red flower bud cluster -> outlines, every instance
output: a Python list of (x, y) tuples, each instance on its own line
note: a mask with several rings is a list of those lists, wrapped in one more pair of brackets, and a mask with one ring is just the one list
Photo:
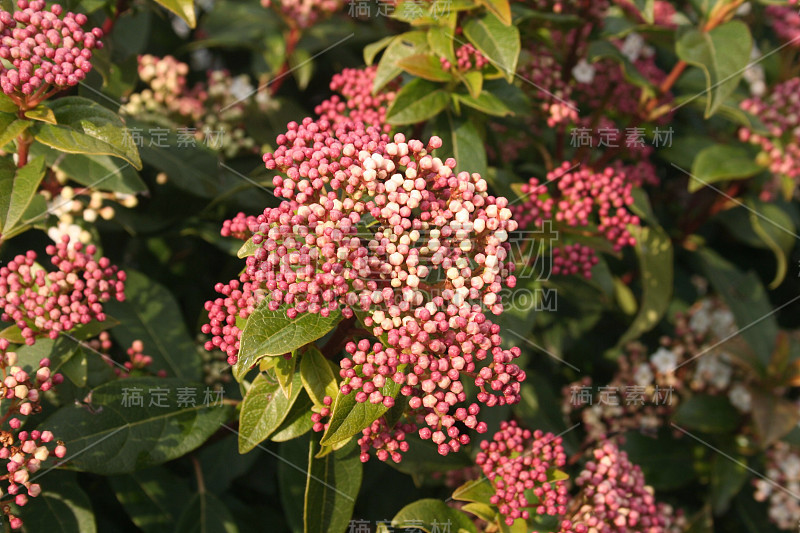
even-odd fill
[(93, 259), (96, 249), (92, 244), (84, 249), (82, 242), (69, 245), (69, 237), (65, 236), (59, 244), (47, 246), (46, 251), (57, 271), (47, 272), (35, 263), (37, 255), (32, 251), (17, 256), (0, 270), (0, 318), (5, 321), (12, 321), (19, 327), (27, 345), (32, 345), (37, 337), (47, 336), (54, 339), (62, 332), (93, 320), (104, 321), (106, 316), (102, 304), (112, 298), (123, 301), (125, 273), (112, 265), (107, 258)]
[(8, 62), (0, 67), (0, 86), (5, 94), (11, 97), (21, 108), (28, 109), (34, 107), (53, 93), (78, 84), (91, 69), (92, 49), (101, 47), (102, 29), (83, 30), (88, 18), (83, 14), (65, 13), (59, 4), (52, 5), (49, 11), (45, 10), (46, 4), (44, 0), (17, 0), (19, 10), (12, 13), (0, 10), (0, 59)]
[(324, 101), (315, 108), (315, 113), (321, 118), (327, 119), (334, 124), (345, 122), (360, 122), (368, 126), (372, 126), (387, 133), (391, 130), (391, 126), (385, 123), (386, 111), (393, 101), (399, 88), (399, 79), (393, 80), (375, 94), (372, 94), (377, 64), (363, 69), (347, 68), (340, 73), (333, 76), (330, 85), (330, 89), (339, 93)]

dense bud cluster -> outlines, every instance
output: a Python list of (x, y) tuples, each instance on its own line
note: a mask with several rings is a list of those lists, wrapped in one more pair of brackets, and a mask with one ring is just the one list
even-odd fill
[[(580, 388), (591, 387), (592, 381), (588, 378), (563, 389), (565, 414), (578, 410), (589, 441), (601, 440), (605, 435), (619, 433), (631, 430), (652, 433), (669, 424), (670, 417), (681, 403), (692, 394), (717, 395), (727, 396), (732, 405), (742, 413), (750, 412), (751, 396), (747, 386), (748, 373), (736, 366), (731, 355), (717, 345), (736, 331), (732, 312), (717, 300), (704, 298), (685, 313), (676, 314), (674, 336), (661, 338), (661, 347), (649, 354), (645, 347), (637, 343), (630, 344), (626, 349), (626, 354), (618, 359), (619, 368), (606, 388), (618, 393), (609, 401), (604, 401), (592, 394), (592, 398), (580, 398)], [(704, 354), (696, 359), (691, 359), (697, 354)]]
[(231, 76), (229, 72), (222, 70), (208, 70), (206, 83), (197, 83), (192, 88), (188, 86), (186, 77), (189, 71), (189, 66), (168, 55), (161, 58), (150, 55), (141, 55), (138, 59), (139, 78), (149, 86), (145, 90), (131, 95), (128, 102), (120, 108), (123, 113), (141, 118), (151, 116), (158, 122), (162, 122), (166, 116), (180, 126), (177, 140), (178, 146), (193, 146), (201, 144), (224, 153), (226, 157), (233, 157), (242, 152), (253, 152), (257, 148), (254, 140), (248, 136), (243, 124), (247, 109), (254, 102), (260, 106), (265, 103), (259, 99), (248, 75)]
[(0, 481), (5, 481), (1, 494), (11, 496), (10, 500), (3, 500), (3, 511), (12, 529), (19, 529), (22, 525), (22, 520), (13, 514), (7, 504), (12, 502), (21, 507), (26, 505), (29, 497), (37, 497), (41, 492), (40, 484), (32, 482), (32, 476), (41, 469), (43, 463), (52, 454), (61, 459), (66, 455), (66, 446), (59, 440), (52, 452), (45, 445), (52, 442), (54, 437), (50, 431), (18, 431), (22, 425), (22, 420), (18, 416), (27, 416), (41, 412), (40, 400), (42, 394), (63, 381), (63, 376), (51, 372), (49, 359), (42, 359), (34, 373), (30, 374), (18, 366), (17, 354), (8, 350), (11, 344), (5, 339), (0, 338), (0, 371), (3, 377), (0, 389), (5, 408), (3, 420), (7, 423), (9, 429), (0, 429), (0, 460), (5, 461), (7, 474), (0, 475)]
[(560, 533), (574, 532), (597, 533), (678, 533), (683, 530), (684, 521), (681, 513), (675, 513), (671, 506), (656, 501), (653, 489), (646, 485), (640, 467), (630, 462), (626, 452), (619, 450), (615, 444), (608, 442), (593, 451), (593, 460), (588, 462), (574, 482), (581, 490), (573, 499)]
[[(518, 518), (529, 519), (529, 511), (524, 509), (534, 505), (537, 515), (559, 516), (565, 514), (568, 499), (566, 482), (562, 480), (554, 480), (550, 478), (552, 471), (565, 465), (566, 457), (562, 444), (562, 439), (550, 433), (544, 434), (540, 429), (533, 432), (519, 427), (515, 421), (501, 423), (500, 430), (494, 436), (492, 441), (481, 441), (481, 450), (476, 457), (476, 463), (491, 482), (495, 490), (490, 502), (498, 506), (499, 512), (505, 517), (505, 521), (509, 526)], [(531, 489), (536, 498), (536, 503), (529, 502), (524, 493)]]
[(754, 479), (755, 491), (754, 498), (758, 501), (767, 501), (769, 506), (768, 511), (769, 518), (778, 528), (788, 531), (795, 531), (800, 520), (800, 503), (794, 495), (800, 492), (800, 451), (786, 442), (778, 441), (770, 447), (766, 455), (766, 468), (763, 475), (768, 479)]
[(64, 237), (58, 244), (47, 246), (46, 251), (57, 271), (47, 272), (36, 264), (36, 253), (32, 251), (17, 256), (0, 270), (0, 307), (2, 320), (12, 322), (19, 327), (27, 345), (32, 345), (37, 337), (48, 336), (54, 340), (62, 331), (68, 331), (79, 325), (88, 323), (93, 320), (104, 321), (105, 317), (102, 304), (112, 298), (123, 301), (125, 273), (111, 264), (107, 258), (93, 259), (96, 249), (92, 244), (84, 249), (81, 242), (70, 246), (68, 237)]
[(440, 58), (440, 62), (443, 69), (448, 71), (455, 67), (455, 69), (462, 72), (474, 69), (479, 70), (490, 64), (490, 61), (478, 50), (472, 45), (467, 43), (459, 47), (455, 52), (456, 60), (456, 64), (452, 65), (445, 57)]
[(340, 10), (345, 4), (344, 0), (261, 0), (261, 5), (266, 8), (273, 7), (279, 12), (286, 23), (293, 27), (303, 29), (308, 28), (323, 19)]
[(333, 76), (330, 85), (331, 90), (340, 93), (324, 101), (315, 108), (315, 113), (321, 118), (327, 119), (334, 124), (345, 122), (360, 122), (366, 125), (381, 129), (386, 134), (392, 129), (385, 120), (387, 110), (393, 101), (399, 88), (399, 79), (393, 80), (376, 93), (372, 94), (377, 65), (373, 65), (362, 69), (348, 68)]
[(779, 39), (788, 46), (795, 48), (800, 48), (800, 13), (798, 10), (796, 2), (790, 2), (796, 4), (792, 6), (786, 5), (771, 5), (767, 6), (765, 12), (768, 20)]
[[(766, 128), (767, 133), (761, 133), (745, 128), (739, 129), (740, 140), (760, 146), (771, 171), (775, 176), (783, 176), (797, 182), (800, 176), (800, 78), (793, 78), (775, 86), (766, 98), (755, 97), (743, 101), (740, 105), (742, 109), (756, 116)], [(762, 200), (769, 201), (778, 188), (778, 184), (769, 184), (762, 193)]]
[(268, 169), (280, 169), (285, 176), (274, 177), (275, 195), (286, 199), (278, 207), (268, 208), (250, 225), (256, 250), (239, 279), (215, 288), (223, 297), (206, 303), (209, 319), (202, 332), (213, 335), (206, 348), (223, 350), (235, 364), (241, 334), (235, 319), (248, 317), (262, 298), (272, 311), (283, 307), (291, 319), (302, 313), (318, 313), (324, 316), (338, 310), (347, 318), (363, 312), (363, 323), (377, 339), (385, 335), (385, 341), (373, 343), (366, 339), (346, 344), (347, 357), (341, 361), (342, 394), (355, 394), (356, 401), (394, 405), (393, 397), (382, 393), (389, 379), (400, 386), (412, 409), (426, 409), (420, 438), (433, 440), (443, 455), (470, 441), (458, 426), (486, 430), (477, 420), (479, 404), (455, 407), (467, 399), (461, 378), (468, 375), (478, 389), (477, 401), (490, 406), (517, 402), (524, 372), (512, 362), (521, 352), (500, 348), (499, 327), (488, 320), (484, 310), (498, 315), (504, 308), (496, 296), (503, 284), (514, 287), (513, 264), (508, 258), (508, 234), (518, 228), (505, 199), (488, 195), (486, 181), (477, 174), (454, 173), (455, 160), (442, 161), (429, 153), (442, 145), (435, 136), (426, 144), (397, 134), (392, 141), (378, 130), (361, 124), (306, 120), (302, 124), (290, 123), (288, 132), (277, 139), (278, 148), (263, 158)]
[(78, 189), (65, 185), (70, 179), (59, 167), (57, 161), (53, 169), (55, 180), (48, 182), (40, 192), (48, 201), (48, 212), (56, 218), (56, 222), (46, 230), (48, 235), (54, 242), (59, 242), (66, 236), (73, 242), (89, 243), (93, 238), (85, 223), (94, 224), (98, 219), (109, 220), (113, 219), (116, 213), (114, 203), (130, 208), (137, 206), (138, 202), (136, 195), (115, 192), (97, 191), (89, 191), (85, 189)]
[(64, 13), (61, 5), (53, 4), (48, 11), (44, 0), (17, 0), (19, 10), (12, 13), (0, 10), (0, 58), (4, 63), (0, 68), (0, 87), (20, 108), (29, 109), (56, 92), (78, 84), (91, 69), (92, 49), (101, 47), (102, 29), (83, 30), (88, 18), (84, 14)]
[[(545, 184), (535, 177), (521, 187), (522, 194), (528, 195), (525, 200), (512, 208), (514, 219), (523, 227), (533, 226), (541, 229), (546, 221), (553, 220), (557, 223), (573, 227), (583, 227), (596, 223), (598, 232), (611, 243), (615, 250), (634, 245), (635, 241), (627, 225), (638, 225), (640, 220), (627, 209), (633, 203), (632, 190), (633, 186), (623, 173), (610, 168), (598, 173), (588, 168), (577, 168), (566, 161), (560, 166), (548, 174)], [(554, 274), (577, 273), (590, 274), (591, 267), (598, 261), (590, 247), (573, 245), (554, 252)], [(555, 183), (555, 187), (547, 188), (549, 183)]]

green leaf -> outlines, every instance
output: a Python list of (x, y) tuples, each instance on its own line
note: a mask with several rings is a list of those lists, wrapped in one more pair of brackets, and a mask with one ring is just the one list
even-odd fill
[(396, 63), (405, 71), (417, 77), (433, 81), (449, 81), (453, 78), (452, 74), (444, 70), (438, 57), (428, 52), (423, 54), (417, 54), (403, 58)]
[(209, 492), (201, 491), (191, 500), (184, 510), (175, 529), (175, 533), (238, 533), (238, 528), (231, 514), (223, 502)]
[(129, 194), (135, 194), (147, 191), (147, 186), (134, 168), (120, 160), (107, 155), (61, 154), (52, 149), (47, 151), (57, 155), (53, 159), (54, 167), (62, 171), (75, 181), (94, 190), (101, 190)]
[(740, 492), (733, 503), (731, 512), (732, 518), (728, 531), (735, 531), (743, 533), (779, 533), (787, 531), (786, 529), (779, 529), (769, 518), (768, 508), (769, 504), (765, 502), (759, 502), (754, 499), (752, 492), (745, 490)]
[(86, 386), (88, 377), (88, 363), (86, 351), (78, 349), (73, 356), (66, 360), (60, 370), (72, 383), (81, 388)]
[(108, 479), (117, 499), (124, 508), (133, 523), (145, 533), (161, 533), (172, 532), (174, 527), (180, 515), (180, 510), (184, 508), (192, 498), (192, 494), (186, 485), (185, 481), (164, 467), (155, 467), (122, 475), (110, 476)]
[(57, 124), (56, 118), (52, 110), (48, 107), (42, 104), (41, 104), (36, 107), (28, 110), (24, 112), (24, 117), (34, 120), (44, 122), (50, 124)]
[(491, 504), (490, 499), (494, 496), (496, 491), (491, 482), (488, 478), (483, 477), (478, 480), (471, 480), (466, 482), (457, 488), (453, 493), (452, 498), (457, 500), (487, 504)]
[(506, 25), (510, 26), (512, 22), (512, 15), (509, 0), (479, 0), (479, 3), (484, 6), (500, 20)]
[(446, 108), (449, 101), (448, 94), (437, 84), (421, 79), (414, 79), (400, 89), (395, 99), (387, 111), (386, 119), (389, 124), (397, 125), (418, 123), (433, 117)]
[[(344, 396), (339, 390), (334, 401), (329, 426), (320, 440), (320, 444), (328, 446), (344, 441), (359, 433), (387, 411), (388, 409), (383, 403), (373, 404), (368, 401), (361, 403), (356, 401), (354, 391)], [(387, 396), (396, 397), (402, 386), (389, 379), (383, 388), (379, 389), (384, 397)]]
[(0, 159), (0, 232), (5, 232), (14, 228), (20, 220), (32, 201), (44, 176), (45, 171), (44, 158), (36, 157), (18, 171), (8, 159)]
[(388, 83), (393, 80), (402, 73), (402, 69), (396, 64), (405, 57), (424, 52), (427, 47), (427, 40), (426, 33), (422, 31), (413, 31), (401, 34), (393, 38), (383, 54), (379, 63), (374, 79), (372, 92), (375, 94)]
[(481, 137), (474, 123), (466, 117), (455, 117), (448, 114), (439, 116), (434, 125), (434, 133), (442, 138), (442, 146), (436, 153), (443, 161), (448, 157), (454, 157), (457, 163), (456, 172), (466, 171), (472, 173), (478, 173), (485, 177), (487, 165), (486, 151)]
[(23, 120), (19, 119), (15, 114), (4, 113), (0, 113), (0, 148), (4, 147), (10, 142), (15, 139), (31, 125), (31, 121)]
[(654, 10), (655, 0), (632, 0), (633, 4), (644, 20), (649, 24), (654, 24)]
[(241, 246), (237, 253), (237, 257), (241, 259), (254, 255), (257, 249), (261, 247), (253, 242), (252, 237)]
[(745, 202), (748, 209), (748, 218), (754, 232), (773, 253), (776, 260), (776, 274), (769, 286), (770, 289), (775, 289), (781, 284), (787, 273), (788, 260), (795, 245), (797, 237), (795, 235), (796, 227), (790, 215), (783, 210), (779, 205), (751, 200)]
[(776, 441), (790, 433), (800, 423), (800, 415), (794, 403), (790, 400), (776, 396), (772, 391), (766, 392), (758, 390), (751, 390), (752, 400), (752, 417), (755, 424), (756, 433), (759, 439), (762, 449), (766, 449)]
[(778, 332), (777, 322), (773, 312), (773, 307), (758, 276), (752, 272), (745, 273), (710, 249), (704, 248), (698, 254), (701, 260), (701, 267), (715, 290), (724, 300), (733, 313), (742, 336), (756, 355), (757, 370), (762, 374), (769, 364)]
[(277, 360), (274, 369), (275, 376), (282, 391), (287, 398), (291, 397), (293, 378), (297, 361), (296, 350), (287, 358), (285, 355), (276, 357)]
[(716, 144), (703, 149), (694, 160), (689, 183), (689, 191), (694, 192), (708, 185), (722, 181), (748, 178), (761, 172), (765, 168), (756, 163), (755, 159), (746, 148), (740, 145)]
[(373, 63), (375, 56), (388, 46), (395, 38), (395, 35), (390, 35), (368, 45), (364, 47), (363, 54), (365, 64), (369, 67)]
[(417, 528), (430, 533), (440, 531), (444, 524), (450, 523), (450, 532), (455, 533), (477, 533), (476, 527), (466, 515), (436, 499), (422, 499), (405, 506), (398, 512), (392, 520), (392, 526), (402, 528)]
[(695, 395), (680, 404), (673, 418), (675, 424), (682, 428), (709, 433), (724, 433), (732, 431), (738, 427), (741, 418), (740, 414), (731, 404), (726, 396)]
[(276, 431), (287, 416), (291, 408), (302, 390), (302, 385), (298, 374), (293, 375), (292, 394), (288, 399), (281, 391), (278, 383), (270, 381), (265, 374), (260, 373), (253, 382), (246, 394), (242, 403), (239, 418), (239, 453), (246, 453), (250, 451)]
[(281, 424), (270, 437), (270, 440), (274, 442), (282, 442), (294, 439), (305, 434), (312, 429), (314, 423), (311, 418), (312, 414), (313, 403), (305, 391), (301, 391), (299, 395)]
[(353, 443), (321, 458), (314, 457), (319, 447), (312, 439), (309, 446), (307, 478), (304, 503), (304, 533), (340, 533), (345, 531), (352, 517), (355, 500), (358, 495), (361, 485), (363, 466), (360, 460), (358, 447)]
[(44, 532), (75, 533), (93, 533), (97, 531), (95, 519), (90, 499), (78, 484), (74, 473), (57, 471), (49, 474), (46, 482), (40, 495), (35, 498), (30, 498), (22, 514), (24, 521), (24, 530), (30, 533)]
[[(0, 112), (5, 113), (11, 113), (16, 114), (19, 110), (18, 106), (6, 95), (4, 93), (0, 93)], [(10, 12), (14, 10), (14, 4), (9, 4), (8, 8), (4, 7), (3, 9)]]
[[(182, 456), (198, 447), (217, 431), (233, 411), (228, 405), (205, 405), (201, 396), (204, 389), (200, 384), (180, 379), (147, 377), (112, 381), (95, 388), (90, 395), (90, 405), (71, 405), (62, 407), (41, 424), (41, 428), (50, 430), (67, 444), (71, 466), (79, 470), (100, 474), (125, 473), (163, 463)], [(181, 390), (194, 394), (195, 405), (183, 402), (179, 408)], [(140, 397), (142, 405), (135, 399)]]
[(636, 241), (636, 249), (642, 282), (642, 300), (636, 316), (626, 332), (617, 343), (618, 346), (637, 338), (654, 327), (660, 320), (669, 307), (673, 288), (673, 250), (670, 238), (660, 227), (641, 227), (634, 234)]
[(295, 50), (291, 55), (288, 60), (290, 71), (295, 79), (297, 85), (300, 90), (306, 90), (314, 71), (314, 64), (313, 59), (309, 51), (301, 48)]
[[(466, 87), (472, 99), (479, 99), (483, 90), (483, 76), (481, 72), (475, 71), (469, 71), (460, 75), (460, 79)], [(491, 96), (491, 93), (486, 92)]]
[(237, 363), (233, 368), (233, 375), (239, 381), (262, 357), (282, 355), (320, 338), (332, 330), (341, 319), (341, 311), (335, 310), (327, 318), (317, 313), (302, 313), (292, 320), (286, 316), (286, 305), (275, 311), (269, 309), (268, 301), (264, 300), (248, 318), (242, 333)]
[(710, 495), (711, 505), (715, 515), (722, 515), (728, 511), (731, 501), (742, 488), (749, 475), (746, 466), (747, 458), (733, 450), (726, 451), (727, 457), (720, 454), (715, 454), (711, 462), (711, 481), (710, 485), (711, 491)]
[(196, 20), (194, 2), (193, 0), (154, 0), (158, 3), (184, 20), (190, 28), (196, 28)]
[(200, 379), (202, 375), (202, 363), (197, 354), (194, 343), (186, 328), (178, 303), (166, 288), (136, 271), (126, 270), (127, 278), (125, 285), (126, 300), (122, 302), (110, 301), (105, 304), (107, 312), (122, 323), (111, 330), (112, 337), (123, 347), (127, 348), (136, 340), (142, 340), (145, 353), (153, 357), (151, 371), (166, 370), (169, 375), (190, 379)]
[(732, 20), (707, 32), (691, 29), (682, 34), (676, 43), (676, 52), (679, 58), (689, 64), (699, 67), (705, 74), (707, 85), (706, 91), (697, 96), (707, 93), (707, 102), (705, 116), (707, 118), (714, 114), (725, 100), (736, 88), (749, 62), (752, 46), (752, 37), (746, 24), (738, 20)]
[(455, 97), (462, 103), (486, 114), (494, 116), (501, 116), (513, 115), (514, 113), (503, 101), (487, 91), (483, 91), (477, 98), (470, 95), (455, 93)]
[(295, 441), (281, 444), (278, 449), (278, 453), (281, 458), (278, 462), (278, 471), (279, 493), (286, 518), (290, 525), (293, 533), (303, 532), (303, 521), (305, 493), (308, 471), (310, 439), (306, 436)]
[(34, 135), (37, 141), (63, 152), (109, 155), (124, 159), (137, 169), (142, 169), (142, 162), (132, 136), (118, 115), (97, 103), (83, 97), (72, 96), (61, 98), (48, 102), (57, 120), (57, 125), (43, 123), (36, 126)]
[[(451, 64), (455, 64), (457, 60), (454, 51), (452, 31), (448, 28), (440, 26), (434, 26), (429, 29), (427, 35), (427, 40), (431, 50), (436, 56), (447, 59)], [(481, 73), (475, 72), (479, 77)]]
[(465, 37), (496, 67), (503, 73), (509, 82), (513, 80), (520, 52), (520, 35), (518, 29), (514, 26), (507, 26), (493, 14), (489, 14), (479, 19), (471, 19), (466, 22), (463, 29)]
[(323, 401), (325, 396), (336, 397), (338, 389), (337, 380), (333, 370), (329, 362), (316, 347), (310, 344), (303, 354), (300, 363), (300, 374), (303, 386), (316, 406), (321, 407), (324, 405)]
[(64, 366), (72, 359), (79, 347), (77, 343), (67, 336), (62, 335), (55, 339), (45, 338), (37, 339), (34, 345), (26, 345), (19, 347), (16, 351), (18, 358), (18, 365), (30, 374), (34, 373), (38, 370), (40, 361), (44, 358), (50, 358), (50, 368), (52, 373), (60, 372)]
[(690, 467), (693, 461), (693, 448), (685, 436), (675, 438), (673, 428), (669, 427), (660, 429), (656, 435), (646, 435), (637, 430), (628, 431), (624, 435), (624, 444), (621, 448), (628, 453), (631, 462), (640, 466), (647, 482), (657, 490), (673, 490), (684, 486), (691, 482), (696, 476), (694, 469)]

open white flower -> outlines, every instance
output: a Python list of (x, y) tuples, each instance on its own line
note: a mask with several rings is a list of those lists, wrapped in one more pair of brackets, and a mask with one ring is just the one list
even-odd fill
[(678, 356), (672, 351), (661, 346), (650, 358), (650, 360), (658, 372), (662, 374), (670, 373), (674, 371), (677, 365)]
[(628, 35), (623, 43), (621, 50), (622, 54), (626, 56), (631, 62), (635, 62), (640, 56), (643, 50), (645, 42), (643, 37), (637, 33), (633, 32)]
[(595, 75), (595, 68), (585, 59), (581, 59), (572, 70), (572, 75), (577, 82), (589, 84), (593, 82)]
[(752, 398), (750, 393), (745, 386), (740, 383), (736, 383), (731, 388), (728, 394), (729, 399), (732, 405), (742, 412), (746, 413), (750, 411)]

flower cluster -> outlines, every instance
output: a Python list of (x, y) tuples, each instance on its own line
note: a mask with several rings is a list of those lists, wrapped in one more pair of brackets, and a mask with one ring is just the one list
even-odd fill
[(315, 108), (315, 112), (320, 118), (324, 118), (335, 124), (348, 121), (358, 122), (377, 128), (388, 134), (392, 127), (386, 123), (385, 119), (387, 110), (393, 101), (399, 88), (399, 79), (393, 80), (376, 93), (372, 94), (377, 65), (361, 69), (347, 68), (332, 77), (330, 84), (330, 90), (340, 93), (324, 101)]
[[(739, 136), (742, 141), (758, 145), (762, 151), (761, 159), (769, 165), (769, 169), (776, 177), (785, 177), (796, 182), (800, 179), (800, 127), (800, 100), (798, 96), (800, 89), (800, 78), (793, 78), (775, 86), (766, 98), (755, 97), (743, 101), (740, 105), (742, 109), (754, 115), (762, 122), (766, 129), (765, 134), (746, 128), (740, 129)], [(762, 191), (762, 200), (769, 201), (780, 187), (778, 183), (771, 183)]]
[(282, 18), (290, 27), (302, 29), (309, 28), (321, 20), (340, 10), (345, 4), (345, 0), (261, 0), (261, 5), (266, 8), (273, 7), (280, 13)]
[(765, 11), (768, 20), (779, 39), (788, 46), (795, 48), (800, 48), (800, 13), (798, 13), (796, 2), (789, 2), (796, 4), (792, 6), (786, 5), (768, 5)]
[(253, 152), (257, 148), (254, 140), (248, 136), (243, 124), (247, 109), (254, 101), (260, 106), (265, 103), (258, 97), (248, 75), (232, 76), (225, 70), (208, 70), (206, 84), (198, 83), (189, 88), (187, 81), (189, 66), (168, 55), (161, 58), (150, 55), (141, 55), (138, 59), (139, 78), (149, 87), (130, 96), (129, 100), (121, 109), (123, 113), (136, 117), (151, 116), (155, 122), (162, 123), (165, 117), (181, 125), (179, 144), (186, 146), (201, 141), (207, 146), (223, 153), (230, 158), (242, 152)]
[(18, 431), (23, 423), (18, 416), (26, 416), (41, 412), (40, 401), (41, 395), (64, 380), (60, 374), (51, 373), (49, 359), (42, 359), (33, 376), (18, 366), (17, 353), (9, 351), (10, 343), (5, 339), (0, 339), (0, 370), (3, 376), (0, 393), (5, 401), (5, 410), (3, 421), (7, 423), (9, 429), (0, 429), (0, 460), (5, 460), (7, 474), (0, 476), (0, 480), (7, 482), (7, 486), (3, 487), (2, 494), (11, 498), (0, 503), (12, 529), (19, 529), (22, 525), (22, 520), (13, 514), (8, 503), (12, 502), (21, 507), (27, 504), (29, 497), (37, 497), (41, 492), (40, 484), (32, 482), (31, 476), (37, 472), (52, 453), (60, 459), (66, 455), (66, 447), (59, 440), (52, 452), (44, 445), (52, 442), (54, 437), (50, 431)]
[[(505, 522), (510, 526), (517, 518), (528, 519), (530, 514), (525, 508), (535, 505), (537, 515), (559, 516), (565, 514), (568, 499), (566, 481), (552, 479), (552, 469), (559, 468), (566, 464), (566, 456), (562, 444), (562, 439), (550, 433), (546, 434), (539, 430), (533, 432), (519, 427), (515, 421), (501, 423), (500, 430), (494, 436), (492, 441), (481, 441), (481, 450), (476, 457), (476, 463), (491, 482), (496, 492), (491, 498), (491, 503), (498, 506), (499, 511), (505, 518)], [(536, 498), (536, 503), (529, 502), (524, 493), (530, 489)]]
[[(797, 494), (800, 490), (800, 451), (796, 448), (783, 441), (778, 441), (767, 450), (765, 475), (766, 479), (758, 479), (753, 481), (755, 488), (754, 498), (758, 501), (768, 501), (769, 506), (768, 513), (769, 518), (778, 528), (789, 531), (794, 531), (800, 518), (800, 503), (791, 493)], [(788, 489), (782, 491), (780, 487)]]
[(107, 258), (93, 259), (96, 249), (92, 244), (84, 249), (82, 242), (70, 246), (69, 237), (65, 237), (58, 244), (47, 246), (46, 251), (57, 271), (47, 272), (35, 263), (37, 255), (32, 251), (17, 256), (0, 270), (0, 307), (2, 320), (14, 322), (28, 345), (34, 344), (36, 338), (46, 336), (55, 339), (60, 333), (94, 320), (103, 321), (105, 317), (102, 304), (112, 298), (123, 301), (125, 273), (112, 265)]
[(474, 69), (479, 70), (490, 64), (489, 60), (471, 44), (464, 44), (455, 51), (456, 63), (454, 66), (444, 57), (440, 58), (440, 62), (443, 69), (448, 71), (454, 68), (462, 72)]
[(64, 236), (68, 236), (71, 241), (87, 244), (92, 240), (92, 235), (83, 223), (94, 224), (98, 219), (111, 220), (115, 215), (115, 203), (130, 208), (135, 207), (139, 202), (135, 195), (115, 192), (89, 191), (84, 188), (74, 188), (68, 185), (62, 185), (69, 181), (69, 177), (55, 165), (54, 170), (55, 180), (49, 181), (40, 192), (48, 201), (48, 212), (56, 217), (56, 223), (47, 229), (48, 236), (55, 242), (61, 241)]
[(202, 332), (213, 335), (206, 349), (221, 348), (235, 364), (241, 333), (235, 322), (248, 317), (262, 298), (271, 310), (285, 309), (290, 319), (302, 313), (341, 313), (346, 319), (363, 312), (363, 323), (381, 343), (364, 339), (346, 344), (347, 357), (341, 360), (342, 394), (354, 394), (357, 401), (392, 406), (395, 398), (383, 392), (389, 380), (401, 386), (400, 393), (408, 397), (411, 409), (426, 409), (420, 438), (433, 440), (443, 455), (470, 442), (459, 426), (486, 430), (477, 420), (479, 403), (456, 407), (467, 400), (462, 378), (468, 375), (479, 391), (476, 399), (489, 406), (517, 402), (524, 372), (513, 363), (520, 349), (502, 350), (498, 326), (490, 322), (484, 310), (498, 315), (504, 308), (496, 296), (503, 284), (514, 287), (513, 265), (508, 256), (508, 234), (517, 228), (506, 199), (488, 195), (486, 181), (477, 174), (454, 173), (455, 160), (442, 161), (429, 153), (442, 145), (435, 136), (426, 144), (397, 134), (392, 141), (378, 130), (359, 123), (336, 123), (308, 118), (302, 124), (290, 123), (288, 132), (277, 139), (278, 149), (264, 156), (265, 166), (286, 175), (274, 177), (275, 195), (286, 199), (276, 208), (268, 208), (249, 225), (256, 248), (239, 279), (215, 287), (224, 296), (205, 304), (210, 317)]
[(64, 13), (61, 5), (53, 4), (48, 11), (44, 0), (17, 0), (19, 10), (12, 13), (0, 10), (0, 59), (4, 60), (0, 70), (0, 88), (22, 109), (31, 109), (56, 92), (78, 84), (91, 69), (92, 49), (101, 47), (102, 30), (95, 28), (88, 31), (83, 29), (88, 19), (84, 14)]
[(566, 518), (561, 525), (560, 533), (679, 533), (685, 524), (681, 513), (676, 513), (671, 506), (656, 501), (653, 489), (645, 484), (645, 480), (640, 468), (629, 460), (627, 454), (610, 441), (593, 451), (593, 460), (588, 462), (574, 482), (581, 490), (572, 500)]
[(692, 394), (724, 395), (742, 414), (750, 411), (751, 396), (747, 388), (747, 373), (735, 365), (733, 356), (717, 346), (721, 340), (729, 337), (735, 330), (734, 318), (730, 310), (716, 299), (706, 298), (697, 303), (686, 313), (678, 313), (675, 318), (674, 336), (662, 338), (660, 347), (649, 355), (645, 347), (637, 343), (629, 344), (624, 355), (618, 359), (619, 368), (607, 386), (612, 390), (626, 391), (626, 399), (618, 398), (614, 401), (592, 401), (592, 405), (584, 405), (575, 394), (582, 387), (590, 387), (592, 382), (587, 378), (564, 389), (564, 413), (579, 410), (590, 441), (602, 439), (604, 435), (632, 430), (654, 432), (660, 427), (668, 426), (669, 418), (685, 398)]
[[(633, 202), (632, 191), (633, 185), (623, 173), (610, 168), (598, 173), (588, 168), (577, 168), (566, 161), (560, 166), (548, 174), (545, 184), (535, 177), (521, 187), (522, 193), (526, 195), (525, 200), (512, 208), (515, 220), (523, 227), (533, 226), (541, 229), (546, 221), (553, 220), (568, 227), (583, 227), (596, 223), (598, 233), (610, 242), (616, 251), (636, 242), (627, 225), (638, 225), (640, 220), (627, 209)], [(554, 273), (573, 273), (582, 272), (586, 276), (597, 261), (592, 248), (574, 245), (554, 253)], [(547, 188), (549, 183), (555, 183), (555, 187)]]

